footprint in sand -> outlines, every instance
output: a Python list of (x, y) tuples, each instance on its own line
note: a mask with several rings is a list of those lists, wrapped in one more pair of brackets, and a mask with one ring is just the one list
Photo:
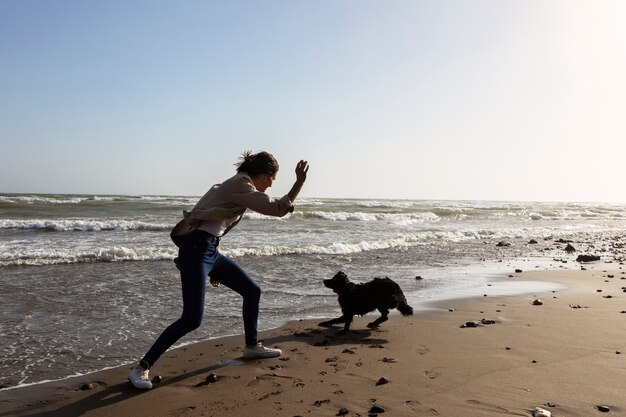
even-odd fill
[(480, 409), (488, 411), (496, 412), (501, 413), (511, 414), (511, 411), (505, 408), (492, 404), (485, 403), (477, 400), (467, 400), (466, 402), (471, 405), (473, 405)]
[(441, 372), (440, 372), (436, 370), (426, 370), (425, 372), (424, 370), (424, 375), (430, 379), (435, 379), (441, 376), (442, 375)]
[(422, 416), (430, 416), (428, 415), (434, 416), (441, 415), (436, 409), (423, 405), (418, 401), (409, 400), (404, 402), (407, 407), (416, 414)]
[(430, 352), (430, 349), (424, 345), (420, 344), (419, 346), (418, 344), (415, 350), (419, 355), (424, 355)]

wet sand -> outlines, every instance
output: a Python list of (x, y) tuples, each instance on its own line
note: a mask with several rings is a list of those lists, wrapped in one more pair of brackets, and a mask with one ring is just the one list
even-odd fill
[[(261, 334), (265, 345), (279, 347), (285, 352), (280, 358), (246, 361), (242, 359), (241, 336), (221, 338), (169, 351), (151, 371), (151, 376), (161, 375), (164, 380), (149, 391), (136, 391), (126, 380), (127, 366), (56, 382), (0, 391), (0, 417), (9, 416), (224, 416), (356, 416), (380, 415), (397, 416), (530, 416), (534, 407), (546, 408), (555, 416), (626, 415), (626, 292), (626, 269), (619, 263), (594, 263), (579, 271), (534, 271), (502, 277), (503, 281), (530, 280), (564, 283), (568, 288), (561, 291), (510, 297), (484, 297), (440, 302), (438, 311), (421, 312), (412, 317), (402, 317), (396, 312), (375, 331), (364, 326), (377, 316), (373, 314), (355, 320), (350, 335), (336, 335), (340, 328), (320, 328), (312, 321), (297, 321)], [(495, 323), (462, 328), (462, 323), (482, 321)], [(608, 407), (608, 411), (599, 411), (598, 406)]]

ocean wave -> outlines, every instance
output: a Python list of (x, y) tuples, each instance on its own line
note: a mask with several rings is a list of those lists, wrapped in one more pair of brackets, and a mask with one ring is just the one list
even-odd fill
[(443, 241), (456, 242), (466, 240), (475, 239), (479, 237), (477, 234), (469, 232), (448, 232), (444, 231), (438, 232), (433, 231), (412, 235), (402, 235), (386, 239), (376, 240), (363, 240), (356, 242), (334, 242), (300, 246), (276, 245), (262, 245), (227, 249), (223, 252), (232, 257), (245, 256), (313, 255), (343, 255), (377, 250), (392, 249), (400, 249), (409, 247), (429, 244), (435, 241)]
[(315, 211), (303, 212), (302, 215), (305, 218), (313, 218), (332, 221), (350, 221), (373, 222), (387, 222), (404, 224), (440, 221), (440, 217), (431, 212), (403, 213), (377, 213), (355, 212), (337, 212)]
[(28, 205), (41, 204), (77, 204), (85, 200), (85, 198), (66, 196), (57, 196), (49, 195), (45, 196), (33, 195), (0, 195), (0, 203), (13, 204), (19, 205), (20, 204)]
[(152, 203), (161, 205), (176, 206), (192, 206), (198, 201), (199, 197), (193, 196), (149, 196), (139, 195), (135, 196), (129, 195), (54, 195), (34, 194), (30, 195), (24, 194), (6, 194), (0, 196), (0, 204), (9, 205), (26, 205), (30, 206), (37, 205), (50, 205), (77, 204), (98, 202), (103, 203), (111, 202), (115, 203), (134, 202)]
[(110, 219), (103, 221), (92, 219), (69, 219), (63, 220), (41, 219), (24, 220), (14, 219), (0, 220), (0, 229), (26, 229), (37, 230), (60, 231), (105, 231), (118, 230), (129, 231), (134, 230), (155, 231), (170, 230), (174, 225), (161, 223), (150, 223), (143, 221), (138, 221), (118, 219)]
[(120, 246), (115, 246), (108, 248), (100, 248), (92, 250), (82, 250), (76, 251), (69, 249), (31, 249), (25, 248), (19, 251), (4, 252), (0, 252), (0, 266), (33, 266), (100, 262), (137, 261), (166, 260), (174, 259), (177, 255), (178, 249), (172, 246), (167, 248), (159, 247), (152, 247), (132, 248)]
[[(139, 261), (166, 260), (176, 258), (178, 249), (172, 245), (167, 247), (138, 247), (116, 246), (90, 249), (50, 248), (41, 249), (18, 245), (0, 245), (0, 266), (33, 265), (45, 265), (98, 262)], [(298, 254), (303, 255), (342, 255), (376, 250), (391, 249), (400, 249), (440, 241), (455, 242), (483, 237), (484, 235), (471, 232), (432, 231), (415, 235), (402, 235), (380, 240), (364, 240), (356, 242), (332, 242), (301, 246), (297, 245), (277, 245), (273, 244), (238, 247), (230, 247), (226, 245), (221, 250), (225, 255), (234, 257), (249, 256), (273, 256)]]

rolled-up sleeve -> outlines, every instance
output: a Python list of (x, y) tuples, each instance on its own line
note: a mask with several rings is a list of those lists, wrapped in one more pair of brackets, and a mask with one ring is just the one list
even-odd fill
[(293, 211), (293, 205), (291, 200), (287, 194), (279, 199), (275, 199), (266, 194), (257, 190), (253, 184), (242, 178), (242, 181), (237, 185), (237, 189), (230, 193), (229, 200), (236, 204), (246, 207), (261, 214), (278, 217), (281, 217)]

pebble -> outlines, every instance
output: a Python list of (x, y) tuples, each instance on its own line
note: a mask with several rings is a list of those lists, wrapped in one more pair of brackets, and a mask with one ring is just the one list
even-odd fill
[(163, 377), (160, 375), (156, 375), (152, 378), (152, 382), (156, 384), (161, 383), (163, 381)]
[(534, 408), (532, 413), (533, 417), (551, 417), (551, 412), (542, 408), (538, 407)]
[(544, 305), (543, 304), (543, 302), (539, 299), (535, 299), (532, 304), (536, 306)]
[(339, 416), (343, 416), (349, 413), (349, 409), (345, 408), (341, 408), (336, 415)]
[(79, 388), (83, 391), (91, 390), (96, 388), (96, 384), (92, 383), (85, 383)]
[(489, 319), (483, 319), (482, 318), (481, 323), (487, 325), (491, 324), (495, 324), (496, 323), (495, 320)]
[(515, 269), (515, 273), (522, 273), (523, 272), (522, 269)]
[(213, 383), (217, 382), (219, 378), (218, 377), (216, 374), (212, 373), (206, 377), (206, 382), (209, 383)]
[(375, 404), (370, 408), (369, 413), (377, 414), (386, 412), (385, 408), (382, 407), (378, 405)]
[(376, 386), (387, 384), (389, 383), (389, 380), (387, 378), (383, 377), (382, 377), (376, 382)]
[(610, 408), (607, 406), (601, 405), (596, 407), (600, 412), (605, 412), (605, 413), (610, 411)]

